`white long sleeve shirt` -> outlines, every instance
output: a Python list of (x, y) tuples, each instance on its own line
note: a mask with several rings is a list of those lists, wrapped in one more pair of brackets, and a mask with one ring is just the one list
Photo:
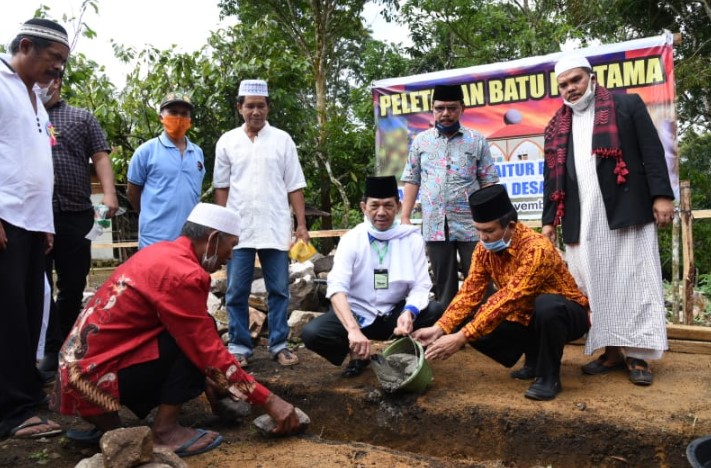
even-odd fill
[[(361, 327), (369, 326), (377, 316), (387, 315), (396, 304), (404, 299), (407, 305), (412, 305), (421, 310), (427, 307), (432, 283), (428, 272), (423, 239), (417, 227), (402, 225), (380, 233), (376, 232), (365, 223), (361, 223), (342, 237), (334, 258), (334, 266), (328, 276), (327, 296), (329, 300), (335, 293), (345, 293), (352, 311)], [(371, 244), (369, 232), (378, 238), (387, 238), (387, 252), (381, 264), (377, 253)], [(389, 280), (388, 289), (374, 289), (374, 273), (375, 269), (388, 269)]]

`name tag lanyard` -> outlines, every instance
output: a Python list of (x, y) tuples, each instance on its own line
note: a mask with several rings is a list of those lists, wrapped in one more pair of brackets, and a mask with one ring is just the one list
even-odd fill
[(389, 247), (389, 242), (380, 243), (375, 239), (371, 240), (371, 244), (378, 258), (378, 264), (380, 268), (374, 269), (374, 289), (388, 289), (389, 285), (388, 271), (386, 268), (382, 268), (384, 260), (387, 255)]

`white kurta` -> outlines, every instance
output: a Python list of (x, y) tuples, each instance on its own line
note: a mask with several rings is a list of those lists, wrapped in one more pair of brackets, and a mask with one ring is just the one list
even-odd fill
[(586, 110), (573, 116), (573, 136), (576, 174), (580, 198), (581, 228), (579, 244), (566, 245), (566, 258), (569, 268), (581, 290), (587, 295), (590, 301), (592, 317), (592, 326), (589, 332), (585, 350), (586, 354), (592, 354), (595, 350), (608, 346), (623, 346), (628, 356), (644, 359), (658, 359), (667, 347), (665, 312), (656, 228), (653, 223), (613, 230), (609, 228), (601, 191), (596, 174), (596, 156), (592, 154), (592, 136), (594, 116), (594, 104)]
[(237, 249), (244, 248), (288, 250), (291, 242), (292, 220), (288, 197), (288, 193), (304, 188), (306, 183), (298, 158), (295, 144), (287, 133), (267, 124), (252, 141), (245, 132), (245, 125), (232, 130), (221, 136), (216, 145), (215, 164), (213, 182), (214, 188), (229, 188), (227, 207), (236, 211), (241, 217), (241, 233)]

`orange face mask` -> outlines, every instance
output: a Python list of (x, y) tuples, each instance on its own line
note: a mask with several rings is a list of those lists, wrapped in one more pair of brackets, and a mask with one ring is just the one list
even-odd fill
[(191, 126), (191, 118), (171, 115), (164, 115), (162, 118), (162, 123), (167, 134), (172, 138), (178, 140), (182, 139)]

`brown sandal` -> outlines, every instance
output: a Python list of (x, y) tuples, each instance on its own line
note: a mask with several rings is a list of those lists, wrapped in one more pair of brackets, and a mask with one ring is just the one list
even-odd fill
[(635, 385), (648, 386), (653, 383), (653, 376), (646, 361), (640, 359), (628, 357), (626, 360), (626, 364), (629, 372), (629, 378)]
[(624, 361), (622, 360), (615, 364), (611, 365), (605, 365), (608, 359), (607, 354), (602, 354), (600, 357), (586, 364), (581, 367), (583, 373), (590, 375), (600, 375), (605, 374), (613, 370), (618, 369), (624, 369)]

